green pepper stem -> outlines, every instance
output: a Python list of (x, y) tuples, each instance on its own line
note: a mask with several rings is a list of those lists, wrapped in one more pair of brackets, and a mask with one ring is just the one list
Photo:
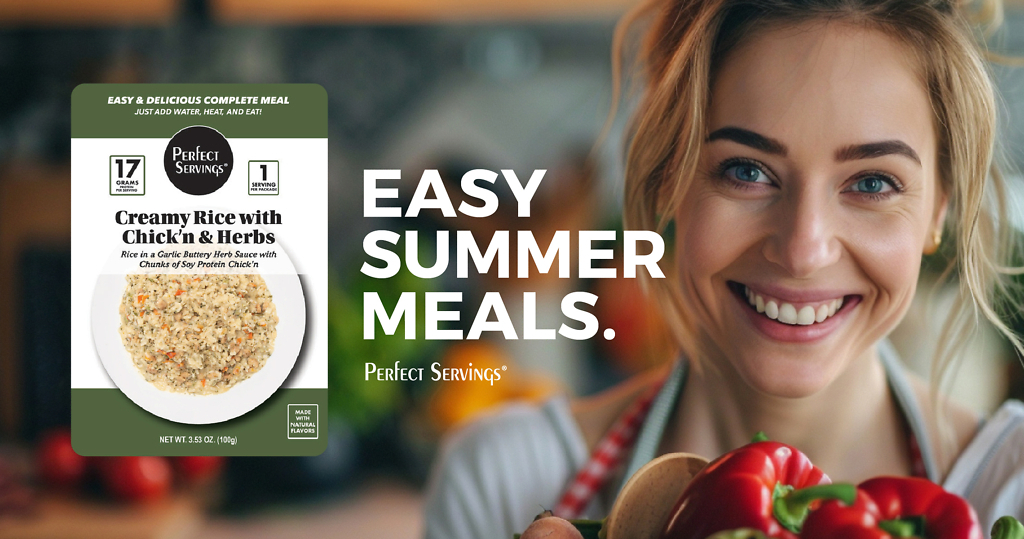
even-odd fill
[(781, 525), (794, 533), (799, 533), (809, 511), (810, 504), (817, 500), (833, 499), (841, 501), (847, 505), (852, 505), (856, 498), (856, 487), (851, 484), (835, 484), (817, 485), (797, 490), (779, 483), (775, 488), (773, 494), (773, 512), (775, 517)]
[(995, 522), (991, 531), (992, 539), (1024, 539), (1024, 525), (1012, 516), (1007, 515), (1000, 518)]
[(878, 523), (878, 528), (884, 531), (893, 537), (900, 538), (907, 538), (915, 536), (915, 525), (911, 522), (899, 519), (894, 519), (892, 520), (882, 521)]
[(759, 431), (752, 437), (751, 443), (761, 442), (766, 441), (770, 441), (764, 431)]

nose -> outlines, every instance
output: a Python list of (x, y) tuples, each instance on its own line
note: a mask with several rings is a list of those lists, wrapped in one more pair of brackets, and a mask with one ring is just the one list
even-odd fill
[(767, 260), (781, 267), (793, 278), (804, 278), (812, 276), (815, 272), (836, 263), (841, 255), (841, 246), (836, 234), (838, 228), (833, 221), (837, 212), (825, 201), (812, 193), (804, 192), (793, 196), (790, 200), (781, 201), (771, 218), (774, 222), (773, 232), (763, 245), (763, 253)]

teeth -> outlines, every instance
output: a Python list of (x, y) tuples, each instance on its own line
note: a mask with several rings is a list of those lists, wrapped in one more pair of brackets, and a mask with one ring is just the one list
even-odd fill
[(762, 296), (745, 287), (744, 292), (749, 304), (755, 308), (758, 313), (763, 313), (769, 318), (790, 325), (809, 325), (823, 322), (837, 312), (843, 306), (843, 298), (839, 298), (815, 307), (811, 305), (804, 305), (798, 309), (794, 304), (770, 299), (766, 301)]
[(787, 324), (796, 324), (798, 320), (797, 312), (794, 306), (789, 303), (782, 303), (779, 307), (778, 321)]

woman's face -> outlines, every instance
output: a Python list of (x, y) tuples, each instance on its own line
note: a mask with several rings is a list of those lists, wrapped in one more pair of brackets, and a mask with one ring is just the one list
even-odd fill
[(682, 287), (716, 361), (726, 361), (753, 389), (772, 395), (794, 397), (810, 395), (827, 386), (856, 361), (870, 357), (874, 345), (895, 327), (910, 305), (915, 289), (922, 255), (944, 213), (945, 199), (938, 187), (936, 163), (937, 142), (928, 95), (906, 49), (880, 32), (840, 23), (815, 22), (757, 32), (724, 59), (712, 87), (708, 136), (701, 158), (703, 165), (677, 212), (677, 249)]

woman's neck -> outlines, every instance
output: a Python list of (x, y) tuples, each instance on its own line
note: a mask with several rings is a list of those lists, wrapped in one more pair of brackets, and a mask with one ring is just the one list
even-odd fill
[(801, 398), (781, 398), (757, 392), (744, 382), (726, 360), (717, 362), (716, 368), (692, 369), (677, 408), (676, 418), (663, 440), (662, 450), (691, 452), (712, 458), (749, 442), (756, 432), (763, 431), (772, 439), (797, 447), (835, 480), (856, 481), (879, 474), (906, 475), (910, 469), (901, 414), (889, 390), (884, 369), (873, 347), (861, 357), (855, 358), (842, 375), (816, 394)]

